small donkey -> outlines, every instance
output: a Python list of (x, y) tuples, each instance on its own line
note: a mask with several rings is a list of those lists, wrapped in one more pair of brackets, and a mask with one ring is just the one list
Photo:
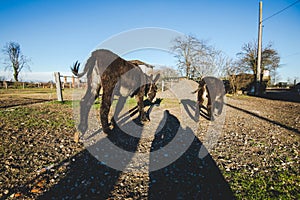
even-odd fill
[(223, 82), (219, 79), (212, 77), (207, 76), (201, 79), (198, 86), (198, 89), (191, 93), (197, 93), (197, 103), (199, 107), (199, 112), (203, 106), (204, 100), (207, 96), (207, 110), (209, 118), (213, 121), (214, 119), (214, 115), (215, 109), (217, 109), (217, 113), (219, 116), (222, 112), (224, 103), (224, 99), (225, 91)]
[(159, 73), (153, 80), (153, 75), (149, 76), (143, 73), (143, 72), (139, 66), (123, 59), (109, 50), (102, 49), (93, 51), (91, 54), (85, 65), (83, 72), (79, 73), (79, 64), (77, 61), (71, 69), (75, 76), (80, 77), (87, 75), (87, 89), (85, 94), (80, 103), (80, 123), (78, 127), (79, 131), (83, 134), (85, 133), (88, 127), (88, 115), (91, 107), (98, 96), (101, 88), (103, 89), (102, 101), (100, 109), (100, 116), (103, 132), (108, 134), (110, 131), (108, 117), (111, 105), (114, 95), (120, 95), (119, 101), (123, 100), (123, 105), (128, 96), (132, 97), (136, 96), (141, 122), (147, 120), (144, 109), (144, 104), (143, 99), (146, 95), (151, 103), (156, 96), (157, 88), (156, 83), (160, 77)]

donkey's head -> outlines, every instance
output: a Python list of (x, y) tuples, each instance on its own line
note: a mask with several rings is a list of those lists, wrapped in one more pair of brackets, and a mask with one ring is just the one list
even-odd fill
[(160, 74), (157, 74), (153, 80), (153, 75), (152, 75), (148, 78), (150, 79), (148, 84), (146, 85), (145, 94), (150, 102), (152, 102), (156, 95), (158, 89), (156, 84), (160, 76)]

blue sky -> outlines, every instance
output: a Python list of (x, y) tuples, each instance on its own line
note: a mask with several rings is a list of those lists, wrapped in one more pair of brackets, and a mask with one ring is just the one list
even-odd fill
[[(21, 78), (38, 80), (39, 79), (51, 79), (51, 73), (58, 71), (67, 73), (71, 65), (77, 60), (83, 63), (91, 51), (104, 41), (113, 36), (134, 29), (148, 27), (156, 27), (173, 30), (186, 34), (192, 34), (200, 39), (207, 40), (209, 44), (224, 52), (234, 60), (244, 44), (257, 39), (258, 31), (258, 12), (259, 0), (248, 0), (206, 1), (202, 0), (194, 1), (187, 0), (183, 1), (109, 1), (65, 0), (0, 0), (0, 44), (1, 50), (6, 43), (11, 41), (18, 42), (24, 55), (31, 59), (31, 74), (23, 74)], [(264, 22), (263, 35), (263, 44), (272, 42), (274, 48), (280, 53), (282, 66), (279, 71), (282, 82), (300, 76), (300, 2), (292, 7)], [(141, 51), (122, 56), (128, 59), (139, 59), (152, 64), (175, 66), (175, 58), (170, 54), (155, 50)], [(263, 18), (266, 18), (296, 1), (297, 0), (263, 0)], [(4, 74), (2, 61), (4, 54), (0, 52), (0, 73)]]

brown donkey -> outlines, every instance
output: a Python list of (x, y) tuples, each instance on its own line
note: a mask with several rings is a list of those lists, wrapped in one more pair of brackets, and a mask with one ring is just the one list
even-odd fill
[(103, 90), (102, 99), (100, 110), (100, 116), (102, 128), (105, 133), (109, 133), (110, 131), (108, 117), (111, 105), (114, 95), (120, 96), (119, 100), (123, 103), (118, 102), (118, 105), (124, 105), (128, 96), (132, 97), (136, 96), (140, 118), (141, 122), (147, 120), (144, 110), (144, 104), (143, 99), (145, 95), (151, 103), (156, 96), (157, 88), (156, 83), (159, 78), (159, 73), (153, 80), (153, 75), (149, 76), (143, 73), (143, 72), (139, 66), (132, 63), (121, 58), (117, 55), (108, 50), (101, 49), (93, 51), (86, 63), (82, 73), (78, 73), (80, 64), (77, 61), (71, 70), (75, 76), (80, 77), (87, 75), (87, 89), (85, 94), (80, 103), (80, 123), (78, 127), (79, 131), (83, 134), (85, 133), (88, 127), (88, 114), (92, 105), (99, 94), (101, 86)]
[(201, 79), (198, 86), (198, 89), (192, 93), (197, 93), (197, 103), (199, 107), (199, 113), (203, 106), (204, 98), (208, 97), (207, 98), (207, 109), (208, 115), (211, 120), (214, 120), (214, 114), (216, 109), (219, 116), (222, 112), (224, 103), (224, 99), (225, 91), (223, 82), (219, 79), (214, 77), (210, 77), (208, 76)]

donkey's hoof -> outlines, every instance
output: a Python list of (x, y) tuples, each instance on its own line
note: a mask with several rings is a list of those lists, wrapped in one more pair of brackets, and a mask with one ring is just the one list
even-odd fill
[(78, 143), (80, 138), (79, 135), (80, 137), (80, 133), (79, 132), (75, 132), (74, 137), (75, 138), (73, 138), (75, 143)]
[(141, 119), (141, 123), (145, 123), (150, 121), (151, 120), (146, 117)]
[(107, 128), (103, 128), (103, 132), (106, 134), (110, 134), (111, 133), (111, 129), (109, 127)]
[(83, 134), (87, 131), (87, 127), (88, 128), (86, 124), (80, 123), (78, 127), (78, 131)]

